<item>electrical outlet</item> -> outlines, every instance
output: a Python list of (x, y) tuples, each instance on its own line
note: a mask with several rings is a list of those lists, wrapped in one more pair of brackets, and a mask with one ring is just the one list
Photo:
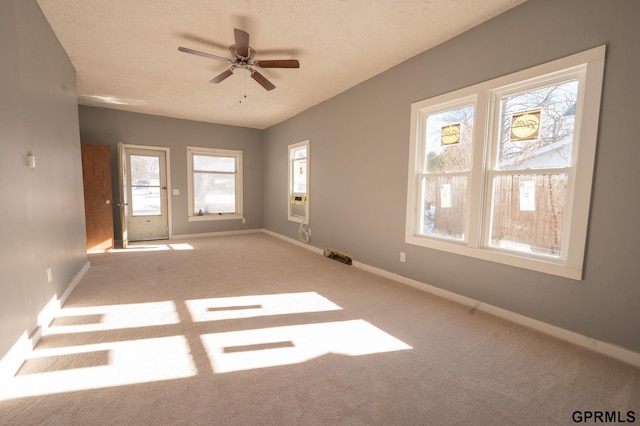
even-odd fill
[(246, 218), (242, 218), (242, 223), (245, 224), (246, 224)]
[(400, 262), (406, 262), (406, 256), (405, 252), (400, 252)]
[(48, 283), (52, 282), (53, 278), (52, 273), (52, 269), (51, 267), (47, 267), (46, 271), (47, 273), (47, 281)]

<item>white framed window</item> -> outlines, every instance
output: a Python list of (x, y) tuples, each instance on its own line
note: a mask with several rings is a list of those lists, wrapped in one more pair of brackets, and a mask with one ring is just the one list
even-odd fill
[(196, 147), (187, 147), (188, 191), (188, 197), (189, 221), (239, 219), (243, 218), (242, 152), (242, 151)]
[(605, 46), (601, 46), (584, 52), (453, 92), (412, 104), (410, 154), (405, 242), (575, 279), (581, 279), (586, 238), (604, 65)]
[(295, 222), (308, 224), (309, 218), (309, 189), (310, 143), (309, 140), (289, 145), (288, 150), (289, 154), (288, 159), (288, 219)]
[(473, 129), (476, 98), (471, 96), (456, 99), (428, 107), (420, 111), (420, 132), (423, 138), (419, 150), (419, 164), (417, 175), (419, 187), (417, 195), (421, 213), (417, 219), (417, 227), (416, 232), (422, 235), (455, 241), (467, 241), (469, 192), (468, 187), (472, 178), (473, 160)]

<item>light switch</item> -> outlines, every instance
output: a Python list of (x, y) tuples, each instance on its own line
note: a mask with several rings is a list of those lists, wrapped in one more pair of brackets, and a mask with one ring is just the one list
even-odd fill
[(180, 190), (178, 189), (172, 189), (172, 195), (180, 195)]

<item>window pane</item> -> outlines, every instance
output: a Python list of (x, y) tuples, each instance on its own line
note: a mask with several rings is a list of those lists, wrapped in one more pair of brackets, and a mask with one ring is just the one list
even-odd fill
[(579, 85), (577, 80), (566, 82), (525, 92), (502, 97), (500, 101), (501, 108), (500, 123), (500, 140), (498, 156), (498, 168), (512, 170), (570, 167), (574, 132), (574, 126)]
[(437, 177), (424, 177), (422, 185), (422, 234), (461, 240), (465, 239), (465, 229), (467, 205), (467, 176), (439, 176)]
[(493, 180), (493, 195), (490, 237), (489, 244), (494, 247), (499, 247), (522, 252), (547, 255), (556, 257), (560, 257), (565, 202), (568, 176), (563, 174), (527, 175), (507, 175), (495, 176)]
[(236, 176), (227, 174), (205, 173), (194, 172), (194, 214), (198, 215), (201, 214), (235, 213), (236, 209), (236, 198), (235, 194), (236, 188)]
[(131, 181), (131, 203), (133, 216), (141, 216), (160, 215), (160, 195), (159, 174), (160, 158), (156, 156), (130, 155)]
[(293, 180), (293, 193), (306, 193), (307, 166), (307, 159), (302, 160), (294, 160), (292, 166), (293, 168), (292, 172)]
[(214, 156), (204, 155), (193, 155), (193, 166), (194, 170), (201, 171), (233, 172), (235, 172), (235, 158), (233, 157)]
[(299, 158), (306, 158), (307, 154), (307, 147), (305, 146), (306, 147), (302, 147), (291, 150), (293, 151), (293, 153), (292, 157), (296, 159)]
[(160, 200), (161, 200), (160, 187), (149, 187), (139, 186), (132, 188), (132, 195), (131, 199), (132, 211), (133, 216), (146, 216), (161, 215)]
[(156, 156), (152, 156), (130, 155), (131, 178), (132, 186), (159, 186), (159, 166), (160, 158)]
[(473, 104), (462, 107), (434, 114), (430, 114), (427, 118), (426, 129), (426, 148), (425, 153), (426, 157), (425, 172), (455, 172), (471, 170), (472, 142), (474, 111)]

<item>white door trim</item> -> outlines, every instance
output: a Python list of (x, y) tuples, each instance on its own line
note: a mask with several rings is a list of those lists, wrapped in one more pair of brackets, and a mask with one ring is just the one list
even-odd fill
[(151, 150), (158, 151), (163, 151), (165, 154), (165, 166), (167, 193), (167, 209), (168, 231), (168, 236), (170, 240), (172, 237), (172, 212), (171, 201), (172, 195), (171, 180), (170, 169), (171, 171), (170, 162), (170, 147), (155, 146), (149, 145), (127, 144), (123, 144), (123, 149), (126, 154), (127, 149)]

